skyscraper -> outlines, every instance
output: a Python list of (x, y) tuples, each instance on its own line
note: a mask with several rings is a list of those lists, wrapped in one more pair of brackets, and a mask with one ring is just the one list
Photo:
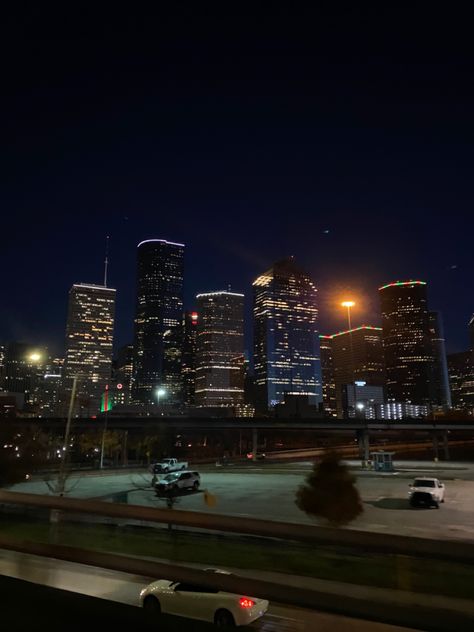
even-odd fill
[(368, 387), (385, 385), (384, 357), (382, 343), (382, 328), (364, 325), (353, 329), (326, 336), (321, 336), (321, 342), (331, 346), (333, 374), (337, 416), (341, 418), (345, 417), (343, 391), (343, 387), (358, 381), (364, 382)]
[(195, 389), (196, 367), (197, 333), (198, 321), (199, 317), (197, 311), (188, 311), (184, 313), (183, 327), (184, 331), (183, 336), (182, 365), (181, 369), (182, 375), (182, 380), (183, 402), (185, 406), (190, 407), (195, 405)]
[(130, 403), (133, 380), (133, 370), (134, 350), (133, 345), (127, 344), (119, 348), (116, 359), (114, 362), (114, 370), (113, 374), (114, 380), (114, 385), (113, 400), (115, 404), (127, 405)]
[(183, 288), (183, 271), (184, 245), (159, 239), (149, 239), (138, 244), (137, 291), (134, 350), (135, 351), (134, 370), (133, 399), (143, 404), (156, 403), (158, 388), (165, 393), (160, 399), (160, 405), (177, 405), (181, 403), (181, 364), (182, 342)]
[(336, 407), (336, 391), (334, 371), (332, 344), (332, 336), (320, 335), (320, 348), (322, 376), (323, 409), (326, 416), (333, 417), (337, 416)]
[(387, 378), (387, 399), (402, 403), (409, 403), (429, 406), (434, 400), (432, 377), (434, 358), (430, 329), (426, 283), (422, 281), (398, 281), (379, 287), (381, 303), (384, 353)]
[(449, 377), (451, 390), (452, 405), (455, 410), (466, 411), (474, 415), (474, 316), (473, 314), (468, 326), (470, 342), (470, 349), (466, 351), (452, 354), (447, 357)]
[[(99, 412), (101, 396), (111, 377), (116, 290), (105, 286), (79, 283), (73, 285), (69, 293), (69, 300), (66, 333), (66, 349), (64, 371), (66, 389), (63, 400), (67, 400), (67, 394), (70, 390), (72, 378), (78, 377), (77, 394), (77, 406), (85, 416)], [(63, 412), (67, 407), (67, 401), (63, 401)]]
[(461, 411), (469, 411), (474, 415), (474, 370), (473, 355), (471, 351), (467, 351), (450, 354), (447, 357), (451, 394), (453, 409)]
[(19, 395), (22, 406), (27, 410), (33, 410), (38, 402), (38, 388), (44, 373), (44, 368), (48, 358), (47, 349), (20, 342), (12, 342), (7, 345), (5, 350), (3, 374), (3, 390), (10, 393)]
[(268, 270), (254, 281), (254, 355), (257, 408), (264, 412), (285, 401), (285, 394), (307, 396), (311, 404), (318, 405), (322, 402), (321, 367), (318, 326), (317, 290), (309, 275), (300, 269), (292, 257), (276, 263)]
[(199, 318), (198, 324), (197, 343), (195, 392), (196, 404), (203, 407), (224, 406), (233, 406), (243, 403), (244, 397), (244, 295), (228, 291), (219, 291), (196, 295)]
[(433, 391), (433, 405), (441, 409), (446, 410), (451, 408), (451, 399), (445, 343), (444, 330), (441, 315), (438, 311), (429, 311), (429, 317), (430, 331), (433, 349), (433, 355), (434, 357), (432, 385)]

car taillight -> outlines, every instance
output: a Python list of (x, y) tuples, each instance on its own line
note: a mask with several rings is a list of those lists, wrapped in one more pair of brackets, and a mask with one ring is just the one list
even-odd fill
[(239, 603), (242, 608), (250, 608), (254, 606), (255, 604), (255, 602), (251, 599), (242, 597), (241, 599), (240, 597)]

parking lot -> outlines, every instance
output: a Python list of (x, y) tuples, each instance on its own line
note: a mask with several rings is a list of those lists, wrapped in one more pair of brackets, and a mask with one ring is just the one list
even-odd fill
[[(357, 485), (364, 504), (364, 513), (350, 525), (351, 528), (409, 535), (451, 538), (474, 539), (474, 467), (467, 465), (434, 466), (428, 463), (425, 468), (407, 466), (393, 475), (380, 475), (370, 472), (357, 472)], [(213, 466), (201, 467), (201, 489), (198, 493), (188, 492), (181, 496), (176, 509), (200, 511), (293, 522), (319, 523), (297, 509), (294, 501), (296, 489), (303, 481), (310, 468), (310, 463), (290, 463), (274, 465), (264, 463), (244, 468), (217, 468)], [(165, 507), (165, 503), (157, 499), (152, 489), (147, 487), (150, 477), (147, 473), (122, 473), (97, 476), (86, 476), (79, 480), (70, 495), (85, 498), (104, 498), (118, 502)], [(414, 509), (409, 506), (407, 496), (409, 483), (415, 476), (422, 475), (437, 476), (446, 483), (446, 502), (438, 509)], [(39, 481), (15, 486), (15, 490), (46, 493), (45, 485)], [(208, 490), (216, 502), (211, 506), (206, 505), (203, 490)]]

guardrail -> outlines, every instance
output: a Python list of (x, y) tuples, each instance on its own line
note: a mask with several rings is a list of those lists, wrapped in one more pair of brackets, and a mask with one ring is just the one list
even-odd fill
[(404, 555), (469, 563), (474, 563), (474, 542), (443, 540), (406, 536), (303, 524), (281, 522), (226, 515), (213, 514), (173, 509), (160, 509), (134, 505), (111, 504), (103, 501), (78, 499), (12, 492), (0, 490), (0, 503), (14, 505), (29, 506), (112, 518), (178, 525), (184, 527), (265, 537), (325, 545), (331, 545), (373, 552)]
[(67, 546), (17, 541), (10, 537), (0, 536), (0, 548), (71, 562), (142, 576), (149, 579), (164, 578), (174, 581), (187, 582), (229, 592), (268, 599), (273, 602), (328, 612), (396, 625), (415, 627), (432, 632), (449, 632), (453, 630), (473, 629), (474, 623), (474, 614), (445, 610), (437, 606), (437, 598), (433, 596), (433, 608), (422, 607), (409, 601), (405, 604), (401, 604), (395, 600), (391, 603), (372, 599), (368, 588), (367, 598), (359, 598), (297, 587), (288, 584), (264, 581), (250, 577), (241, 577), (237, 575), (211, 574), (203, 570), (151, 561), (121, 555), (85, 550)]

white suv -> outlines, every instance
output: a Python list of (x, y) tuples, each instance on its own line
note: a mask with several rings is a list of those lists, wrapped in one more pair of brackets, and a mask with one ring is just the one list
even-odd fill
[(444, 484), (440, 482), (437, 478), (419, 477), (421, 478), (416, 478), (410, 488), (408, 495), (411, 506), (432, 506), (439, 508), (439, 503), (444, 503), (445, 495), (445, 489)]
[(194, 471), (184, 471), (180, 472), (169, 473), (155, 482), (155, 489), (157, 494), (164, 492), (183, 490), (188, 489), (198, 491), (200, 484), (200, 476), (198, 472)]

